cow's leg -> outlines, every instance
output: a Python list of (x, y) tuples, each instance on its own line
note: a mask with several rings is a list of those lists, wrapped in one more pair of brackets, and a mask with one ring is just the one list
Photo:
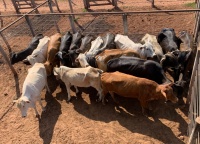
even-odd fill
[(146, 112), (146, 110), (148, 107), (148, 102), (143, 100), (140, 100), (140, 103), (142, 108), (142, 112), (144, 116), (148, 116)]
[(40, 105), (42, 109), (42, 111), (45, 111), (46, 109), (47, 108), (43, 107), (41, 100), (41, 98), (38, 99), (40, 100), (38, 100)]
[(49, 94), (51, 92), (49, 88), (48, 84), (46, 84), (46, 89), (48, 92)]
[(114, 94), (114, 92), (109, 91), (110, 94), (114, 101), (114, 102), (118, 104), (120, 102), (116, 100)]
[(39, 114), (36, 108), (36, 106), (34, 102), (33, 107), (35, 111), (36, 117), (39, 117)]
[(78, 86), (74, 86), (76, 93), (76, 95), (79, 91), (77, 87)]
[(99, 97), (97, 101), (100, 102), (102, 99), (102, 95), (103, 91), (100, 84), (100, 81), (98, 81), (98, 84), (97, 81), (95, 81), (96, 83), (91, 83), (91, 86), (95, 88), (98, 92), (98, 95)]
[(70, 93), (70, 84), (69, 83), (65, 83), (68, 95), (68, 100), (66, 101), (70, 101), (71, 98)]

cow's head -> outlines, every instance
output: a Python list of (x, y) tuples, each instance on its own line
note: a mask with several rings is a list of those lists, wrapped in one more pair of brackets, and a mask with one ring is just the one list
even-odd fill
[(174, 95), (172, 87), (173, 83), (169, 83), (169, 84), (160, 85), (161, 90), (161, 94), (165, 97), (166, 101), (169, 100), (174, 103), (178, 102), (178, 98)]
[(48, 61), (47, 60), (44, 64), (46, 70), (47, 76), (50, 76), (52, 74), (53, 68), (54, 67), (53, 63), (52, 63)]
[(87, 61), (87, 59), (86, 54), (80, 53), (76, 59), (75, 62), (80, 64), (82, 68), (83, 67), (88, 67), (89, 65)]
[(172, 51), (180, 48), (180, 44), (182, 41), (177, 37), (176, 36), (174, 29), (170, 28), (166, 28), (162, 29), (160, 33), (159, 33), (157, 37), (157, 41), (161, 46), (163, 50), (164, 53), (170, 52)]
[(140, 57), (143, 59), (152, 59), (156, 57), (157, 57), (157, 56), (153, 48), (153, 46), (150, 42), (146, 42), (143, 46), (142, 44), (140, 48), (139, 47), (140, 51), (139, 54), (140, 52)]
[(37, 61), (38, 63), (37, 57), (38, 59), (38, 55), (36, 53), (35, 55), (31, 55), (27, 56), (27, 58), (23, 60), (23, 63), (28, 64), (34, 65)]
[(72, 67), (76, 67), (77, 65), (76, 61), (75, 61), (79, 54), (78, 50), (69, 50), (68, 53), (63, 56), (63, 58), (67, 58), (71, 61)]
[(33, 107), (32, 106), (30, 101), (27, 97), (23, 96), (17, 100), (13, 100), (13, 102), (17, 104), (17, 107), (20, 109), (22, 117), (26, 117), (27, 115), (27, 111), (29, 107)]

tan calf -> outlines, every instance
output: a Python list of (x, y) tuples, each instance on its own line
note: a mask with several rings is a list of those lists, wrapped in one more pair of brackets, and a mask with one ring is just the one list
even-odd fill
[(57, 33), (53, 35), (50, 38), (50, 40), (48, 45), (47, 56), (47, 60), (44, 64), (45, 68), (46, 68), (47, 74), (48, 76), (52, 74), (53, 68), (54, 67), (56, 66), (57, 62), (57, 60), (55, 58), (56, 53), (60, 50), (59, 49), (61, 41), (61, 34), (59, 33)]
[(107, 70), (107, 62), (111, 59), (116, 58), (122, 56), (130, 56), (139, 57), (139, 55), (136, 51), (132, 50), (125, 50), (117, 49), (113, 49), (111, 50), (106, 50), (101, 53), (95, 57), (98, 68), (104, 71), (105, 73)]
[(144, 78), (141, 78), (122, 73), (119, 72), (107, 73), (106, 72), (101, 75), (102, 86), (104, 93), (104, 94), (102, 98), (102, 102), (105, 103), (104, 96), (109, 92), (115, 101), (114, 97), (114, 93), (124, 97), (135, 98), (137, 98), (140, 102), (142, 109), (143, 113), (145, 112), (145, 108), (148, 108), (148, 102), (152, 100), (157, 100), (161, 99), (168, 100), (172, 101), (174, 103), (178, 101), (177, 97), (175, 97), (173, 93), (173, 89), (171, 88), (171, 84), (159, 85), (155, 82)]

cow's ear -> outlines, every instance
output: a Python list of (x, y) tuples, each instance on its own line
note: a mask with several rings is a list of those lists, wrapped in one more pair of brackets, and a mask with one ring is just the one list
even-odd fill
[(188, 61), (189, 58), (192, 52), (191, 50), (189, 51), (188, 51), (185, 58), (185, 62)]
[(167, 101), (167, 97), (165, 92), (162, 90), (161, 91), (162, 95), (164, 96), (166, 101)]
[(56, 76), (58, 76), (58, 74), (55, 70), (55, 69), (54, 67), (53, 74)]
[(158, 41), (159, 45), (166, 36), (162, 33), (160, 33), (157, 37), (157, 43)]

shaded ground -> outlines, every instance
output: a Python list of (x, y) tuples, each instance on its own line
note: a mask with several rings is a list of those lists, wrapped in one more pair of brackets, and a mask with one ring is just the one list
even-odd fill
[[(59, 143), (111, 143), (160, 144), (182, 144), (187, 142), (187, 125), (189, 121), (187, 117), (188, 107), (181, 107), (177, 104), (165, 103), (161, 101), (156, 101), (152, 102), (153, 110), (148, 118), (144, 117), (141, 113), (141, 108), (139, 102), (134, 99), (126, 99), (118, 96), (121, 105), (116, 105), (110, 97), (108, 97), (108, 102), (105, 106), (95, 101), (96, 95), (96, 91), (92, 88), (80, 88), (81, 92), (75, 97), (74, 89), (71, 90), (72, 101), (67, 103), (67, 93), (65, 87), (57, 82), (54, 76), (49, 77), (48, 80), (52, 94), (46, 93), (46, 90), (43, 90), (41, 95), (43, 104), (46, 105), (47, 111), (43, 113), (38, 105), (39, 114), (41, 112), (41, 120), (35, 119), (34, 110), (29, 109), (27, 118), (21, 118), (19, 110), (13, 105), (12, 101), (15, 96), (20, 96), (23, 82), (27, 74), (27, 71), (30, 66), (26, 66), (20, 62), (14, 65), (19, 77), (15, 79), (1, 55), (0, 56), (0, 96), (1, 100), (0, 105), (0, 139), (2, 144), (9, 143)], [(130, 16), (129, 23), (137, 22), (129, 26), (129, 34), (134, 41), (138, 41), (144, 33), (148, 32), (156, 35), (162, 27), (171, 27), (175, 29), (177, 33), (182, 30), (187, 30), (192, 34), (194, 26), (194, 13), (188, 13), (186, 14), (171, 14), (149, 15), (144, 15)], [(101, 32), (105, 22), (106, 26), (104, 33), (110, 30), (114, 33), (122, 33), (122, 27), (121, 18), (109, 16), (109, 17), (104, 16), (104, 22), (100, 19), (94, 22), (85, 32), (90, 31), (97, 31), (92, 27), (96, 28), (95, 24), (99, 26), (102, 21)], [(134, 1), (124, 0), (118, 2), (120, 10), (124, 11), (139, 10), (151, 10), (149, 1), (139, 0)], [(177, 0), (171, 1), (159, 0), (154, 2), (159, 9), (178, 9), (187, 8), (184, 4), (192, 1)], [(84, 12), (82, 0), (75, 0), (74, 12)], [(6, 14), (15, 13), (11, 3), (7, 2), (7, 10), (0, 5), (2, 14)], [(114, 11), (111, 6), (102, 7), (91, 7), (91, 11)], [(69, 11), (68, 5), (67, 1), (59, 0), (59, 6), (62, 11)], [(17, 40), (23, 45), (28, 44), (23, 40), (27, 37), (21, 37)], [(11, 46), (15, 51), (23, 49), (23, 47), (15, 46)], [(78, 22), (87, 21), (86, 17), (79, 17)], [(5, 25), (16, 18), (5, 19)], [(46, 12), (43, 8), (41, 11)]]

